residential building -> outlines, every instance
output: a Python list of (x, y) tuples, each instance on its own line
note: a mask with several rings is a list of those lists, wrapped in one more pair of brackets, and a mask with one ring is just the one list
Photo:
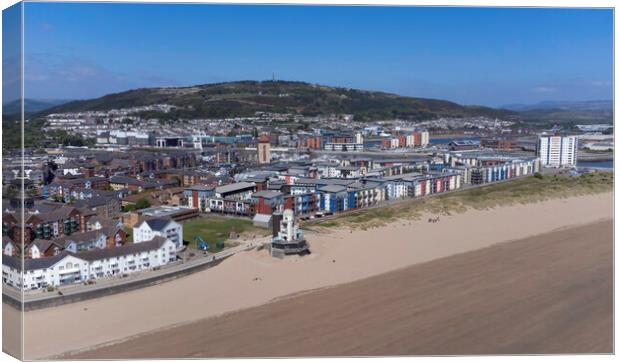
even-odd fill
[(231, 198), (239, 200), (246, 200), (251, 199), (252, 193), (256, 191), (256, 187), (255, 183), (251, 182), (239, 182), (231, 184), (218, 187), (215, 190), (215, 197), (224, 199), (225, 198)]
[(324, 148), (326, 151), (345, 152), (359, 152), (363, 151), (364, 147), (363, 148), (363, 143), (340, 143), (328, 142), (330, 143), (325, 143)]
[(152, 219), (148, 219), (138, 223), (133, 228), (133, 239), (134, 243), (141, 243), (152, 239), (157, 236), (163, 237), (173, 242), (177, 249), (183, 248), (183, 229), (182, 225), (170, 219), (156, 218)]
[(192, 185), (184, 189), (184, 195), (188, 206), (199, 210), (202, 212), (207, 212), (208, 204), (207, 200), (215, 196), (215, 187), (211, 186), (203, 185)]
[(3, 283), (18, 288), (31, 289), (35, 290), (47, 287), (55, 287), (113, 276), (129, 274), (144, 270), (148, 270), (168, 264), (176, 260), (176, 249), (173, 242), (163, 237), (154, 237), (153, 239), (139, 243), (132, 243), (114, 248), (99, 249), (77, 253), (65, 251), (55, 255), (33, 259), (25, 259), (23, 265), (20, 257), (4, 255), (2, 259), (2, 275)]
[(543, 166), (550, 167), (558, 167), (575, 166), (577, 162), (577, 156), (578, 142), (576, 136), (553, 136), (541, 135), (539, 138), (537, 148), (537, 152)]
[(269, 137), (267, 135), (263, 135), (259, 137), (258, 144), (258, 162), (261, 164), (265, 164), (270, 163), (271, 158)]

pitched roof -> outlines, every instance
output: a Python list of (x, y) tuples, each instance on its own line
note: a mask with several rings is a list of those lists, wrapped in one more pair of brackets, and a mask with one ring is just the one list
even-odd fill
[(147, 223), (148, 226), (153, 230), (160, 231), (164, 229), (172, 220), (170, 219), (158, 218), (154, 218), (152, 219), (148, 219), (138, 223), (135, 227), (140, 227), (143, 223)]
[(89, 224), (93, 224), (98, 222), (103, 227), (107, 227), (118, 226), (120, 221), (112, 219), (104, 217), (97, 215), (95, 215), (87, 220), (88, 225)]
[[(137, 243), (132, 243), (111, 248), (90, 250), (77, 253), (73, 253), (64, 251), (54, 256), (32, 259), (24, 259), (23, 270), (32, 270), (49, 268), (57, 263), (66, 257), (70, 256), (87, 261), (94, 261), (114, 257), (139, 253), (159, 249), (168, 239), (158, 236), (148, 241)], [(22, 271), (22, 262), (21, 257), (16, 257), (3, 255), (2, 259), (3, 265)]]
[(134, 185), (144, 187), (157, 187), (158, 185), (157, 183), (150, 181), (141, 181), (130, 177), (122, 176), (113, 176), (109, 179), (111, 183), (120, 184)]
[(43, 221), (54, 221), (63, 219), (67, 219), (71, 213), (77, 210), (75, 207), (69, 206), (63, 206), (50, 212), (43, 212), (32, 215), (37, 217)]
[(94, 197), (86, 199), (81, 199), (76, 201), (74, 205), (79, 208), (80, 207), (95, 207), (105, 205), (111, 203), (118, 202), (117, 198), (113, 196), (97, 196), (99, 197)]
[(90, 242), (99, 238), (103, 235), (105, 238), (105, 234), (100, 230), (91, 230), (93, 231), (74, 233), (70, 235), (65, 235), (54, 240), (65, 248), (72, 242), (79, 244)]
[(36, 246), (39, 250), (40, 252), (44, 252), (54, 245), (61, 247), (61, 245), (60, 245), (54, 241), (50, 240), (42, 239), (35, 239), (30, 245), (29, 247)]
[(2, 259), (3, 265), (13, 268), (17, 269), (18, 271), (27, 270), (32, 270), (49, 268), (64, 258), (72, 254), (66, 251), (64, 251), (54, 256), (32, 259), (24, 259), (22, 264), (22, 258), (18, 257), (3, 255)]
[(2, 245), (4, 246), (9, 243), (13, 243), (12, 239), (11, 238), (7, 236), (3, 236), (2, 239)]
[(139, 253), (146, 251), (155, 250), (159, 248), (168, 240), (164, 237), (156, 236), (152, 240), (136, 243), (130, 243), (120, 246), (110, 248), (89, 250), (90, 251), (85, 251), (75, 254), (75, 256), (88, 261), (100, 260), (107, 258)]

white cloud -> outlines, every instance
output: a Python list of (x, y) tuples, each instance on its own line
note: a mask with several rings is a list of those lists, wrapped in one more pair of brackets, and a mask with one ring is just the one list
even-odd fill
[(557, 92), (558, 89), (554, 87), (548, 86), (538, 86), (533, 89), (533, 91), (536, 93), (552, 93)]
[(602, 87), (611, 86), (611, 81), (592, 81), (591, 83), (593, 86)]
[(103, 66), (74, 56), (46, 53), (32, 53), (25, 56), (25, 86), (26, 96), (32, 98), (66, 98), (70, 99), (89, 98), (140, 87), (165, 86), (176, 85), (176, 81), (155, 75), (140, 70), (130, 74), (111, 70)]

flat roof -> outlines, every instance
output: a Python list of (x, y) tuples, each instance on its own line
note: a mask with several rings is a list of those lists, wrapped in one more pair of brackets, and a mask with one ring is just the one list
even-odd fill
[(347, 190), (348, 189), (344, 186), (338, 185), (332, 185), (334, 184), (325, 186), (319, 188), (320, 191), (331, 192), (342, 192)]
[(183, 212), (192, 211), (196, 210), (186, 206), (181, 206), (159, 205), (161, 206), (156, 206), (138, 210), (139, 213), (143, 215), (159, 217), (168, 216), (174, 215)]
[(255, 187), (255, 184), (251, 182), (236, 182), (238, 183), (227, 184), (229, 185), (220, 186), (215, 189), (216, 193), (226, 193), (243, 190), (248, 188), (252, 188)]
[(282, 192), (269, 190), (264, 190), (256, 192), (251, 196), (256, 197), (272, 198), (276, 197), (281, 196), (284, 194)]

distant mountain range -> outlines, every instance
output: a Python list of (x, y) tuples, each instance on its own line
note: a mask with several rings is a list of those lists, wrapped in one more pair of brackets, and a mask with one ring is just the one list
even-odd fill
[(530, 105), (515, 104), (503, 106), (506, 108), (519, 112), (520, 119), (526, 122), (534, 123), (540, 125), (541, 123), (570, 125), (581, 124), (608, 123), (613, 123), (613, 102), (610, 100), (595, 100), (591, 101), (545, 101)]
[(515, 111), (479, 106), (466, 106), (444, 100), (408, 97), (388, 93), (318, 85), (303, 82), (283, 81), (239, 81), (172, 88), (146, 88), (111, 94), (95, 99), (74, 101), (46, 109), (38, 115), (57, 113), (102, 110), (159, 104), (169, 104), (179, 107), (168, 113), (158, 112), (145, 112), (144, 116), (150, 116), (164, 119), (191, 118), (211, 118), (245, 116), (251, 116), (258, 112), (289, 113), (300, 114), (309, 116), (331, 114), (353, 114), (357, 121), (398, 118), (416, 120), (440, 117), (462, 117), (473, 116), (504, 117), (516, 115)]
[(544, 101), (534, 104), (512, 104), (501, 106), (503, 108), (519, 112), (538, 110), (547, 110), (552, 109), (568, 111), (611, 111), (613, 108), (613, 102), (610, 100), (594, 100), (592, 101)]
[[(46, 109), (66, 103), (72, 100), (52, 99), (32, 99), (26, 98), (24, 104), (24, 109), (26, 114), (30, 114), (43, 111)], [(2, 109), (4, 114), (8, 115), (12, 115), (17, 114), (21, 112), (21, 103), (19, 99), (4, 104)]]

